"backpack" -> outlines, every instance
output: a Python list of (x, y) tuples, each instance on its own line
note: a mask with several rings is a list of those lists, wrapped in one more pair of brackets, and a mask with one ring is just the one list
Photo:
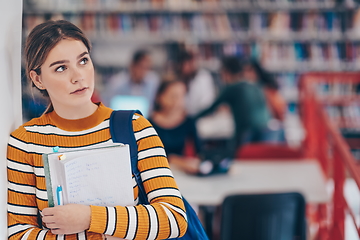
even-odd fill
[[(131, 165), (132, 171), (135, 177), (139, 190), (139, 204), (149, 204), (140, 175), (140, 173), (137, 167), (138, 155), (138, 150), (136, 141), (135, 136), (133, 130), (132, 119), (135, 112), (141, 115), (141, 112), (137, 110), (119, 110), (117, 111), (113, 111), (110, 117), (110, 131), (113, 142), (128, 144), (130, 149)], [(209, 240), (200, 221), (197, 216), (195, 212), (191, 206), (183, 196), (183, 201), (185, 206), (188, 224), (188, 228), (184, 236), (177, 239), (188, 240)]]

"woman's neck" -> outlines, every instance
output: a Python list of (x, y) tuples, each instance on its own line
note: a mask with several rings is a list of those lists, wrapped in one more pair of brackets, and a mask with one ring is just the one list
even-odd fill
[(94, 103), (90, 102), (88, 104), (79, 106), (80, 107), (71, 107), (71, 108), (64, 106), (53, 106), (54, 110), (58, 116), (65, 119), (72, 120), (80, 119), (85, 118), (91, 115), (96, 111), (98, 107), (99, 106)]

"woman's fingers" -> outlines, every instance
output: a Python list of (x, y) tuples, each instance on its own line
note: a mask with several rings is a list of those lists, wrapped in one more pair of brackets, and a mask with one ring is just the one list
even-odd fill
[(45, 224), (48, 228), (52, 229), (52, 233), (57, 234), (71, 234), (81, 232), (89, 228), (91, 211), (89, 206), (82, 205), (76, 204), (66, 204), (68, 205), (57, 206), (50, 208), (45, 208), (42, 212), (43, 217), (42, 219)]
[(54, 208), (56, 207), (52, 208), (45, 208), (41, 211), (41, 215), (44, 216), (50, 216), (54, 215), (54, 211), (55, 213)]
[(56, 217), (51, 215), (50, 216), (46, 216), (42, 217), (42, 221), (47, 224), (51, 223), (55, 223), (56, 221)]

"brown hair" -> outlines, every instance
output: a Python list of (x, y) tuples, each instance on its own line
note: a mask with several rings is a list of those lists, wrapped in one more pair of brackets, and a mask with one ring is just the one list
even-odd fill
[[(33, 70), (39, 75), (41, 74), (41, 66), (45, 61), (49, 53), (61, 40), (66, 39), (72, 39), (82, 41), (90, 53), (91, 47), (90, 42), (81, 30), (76, 26), (70, 22), (63, 20), (59, 20), (55, 21), (48, 21), (40, 24), (35, 27), (30, 33), (27, 38), (25, 48), (25, 56), (26, 74), (29, 80), (31, 80), (30, 75), (30, 71)], [(44, 96), (48, 98), (49, 96), (46, 90), (39, 90)], [(51, 111), (52, 106), (50, 105), (47, 111)], [(32, 86), (35, 87), (34, 83), (32, 81)]]

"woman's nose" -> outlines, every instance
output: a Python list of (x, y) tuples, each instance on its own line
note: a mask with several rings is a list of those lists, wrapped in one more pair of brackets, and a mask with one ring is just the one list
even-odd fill
[(83, 76), (81, 70), (77, 68), (73, 68), (72, 72), (71, 81), (73, 83), (75, 83), (83, 80)]

